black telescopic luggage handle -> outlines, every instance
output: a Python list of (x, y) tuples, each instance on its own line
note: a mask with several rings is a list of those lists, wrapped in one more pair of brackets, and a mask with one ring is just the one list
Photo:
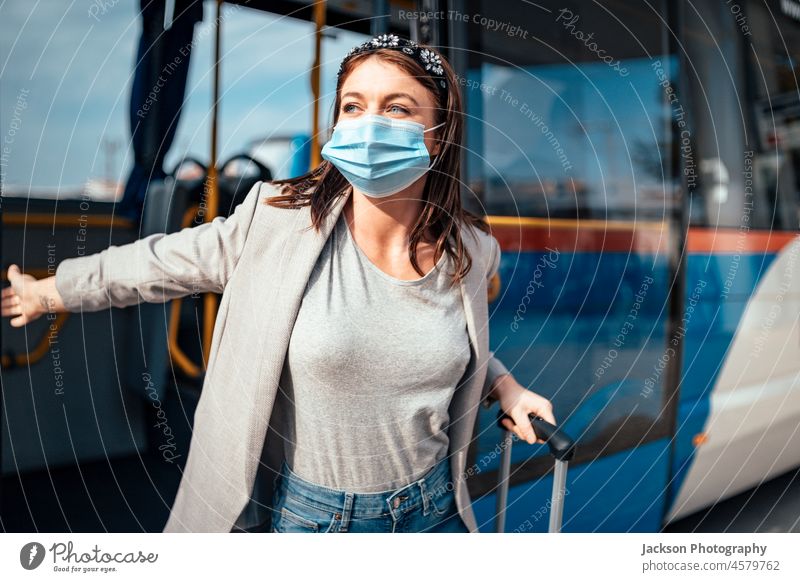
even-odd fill
[[(542, 418), (534, 414), (529, 414), (529, 418), (537, 437), (543, 439), (549, 447), (551, 455), (557, 459), (563, 461), (568, 461), (573, 458), (575, 451), (575, 444), (572, 438), (565, 433), (558, 427), (546, 421)], [(513, 422), (513, 419), (508, 415), (499, 410), (497, 417), (497, 424), (501, 429), (506, 430), (501, 421), (506, 418)]]
[[(558, 427), (533, 414), (528, 414), (537, 438), (542, 438), (549, 447), (551, 455), (555, 458), (555, 466), (548, 532), (557, 533), (561, 531), (564, 498), (566, 493), (566, 476), (568, 463), (574, 456), (576, 447), (574, 440), (565, 433)], [(512, 443), (512, 432), (507, 430), (501, 422), (505, 417), (513, 420), (500, 409), (497, 416), (497, 424), (504, 432), (504, 437), (496, 504), (496, 532), (505, 532), (505, 520), (508, 497)]]

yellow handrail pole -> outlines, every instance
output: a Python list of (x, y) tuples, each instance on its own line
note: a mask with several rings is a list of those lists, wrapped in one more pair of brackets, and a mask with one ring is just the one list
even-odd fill
[(319, 102), (321, 89), (320, 82), (322, 31), (325, 25), (326, 15), (326, 0), (319, 0), (314, 6), (314, 18), (316, 27), (315, 38), (314, 61), (311, 71), (311, 76), (310, 81), (313, 98), (313, 106), (312, 113), (313, 114), (311, 148), (310, 165), (309, 171), (319, 165), (322, 160), (320, 153), (319, 141), (318, 137), (319, 131)]
[[(215, 32), (213, 92), (211, 136), (211, 149), (207, 182), (207, 210), (205, 216), (205, 222), (209, 222), (218, 215), (218, 205), (219, 195), (218, 191), (217, 158), (218, 114), (220, 67), (220, 52), (221, 10), (223, 0), (217, 0), (216, 7)], [(204, 298), (203, 343), (204, 369), (209, 359), (217, 308), (217, 298), (215, 293), (206, 293)], [(203, 260), (203, 256), (198, 259)]]
[[(182, 299), (181, 297), (172, 300), (169, 324), (168, 339), (168, 344), (170, 356), (174, 364), (186, 374), (191, 377), (198, 378), (202, 372), (201, 368), (194, 364), (178, 345), (178, 333), (180, 322)], [(199, 209), (199, 205), (195, 204), (188, 207), (184, 214), (181, 224), (181, 229), (190, 226)]]

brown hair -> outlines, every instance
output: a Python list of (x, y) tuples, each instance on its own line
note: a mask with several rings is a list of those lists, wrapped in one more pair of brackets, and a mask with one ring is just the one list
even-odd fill
[[(461, 165), (461, 151), (463, 135), (463, 105), (456, 76), (450, 64), (442, 57), (442, 65), (447, 82), (447, 103), (443, 103), (441, 93), (431, 76), (412, 58), (397, 50), (382, 48), (371, 52), (356, 54), (345, 62), (337, 85), (333, 113), (333, 126), (337, 122), (341, 105), (341, 89), (347, 76), (363, 61), (374, 56), (385, 62), (396, 65), (423, 84), (433, 96), (436, 105), (435, 124), (445, 122), (443, 127), (436, 131), (440, 136), (440, 149), (433, 166), (427, 175), (422, 197), (424, 207), (411, 231), (409, 239), (409, 255), (412, 266), (423, 277), (423, 272), (417, 263), (416, 248), (419, 241), (429, 229), (436, 238), (434, 257), (447, 251), (455, 265), (452, 283), (457, 283), (470, 271), (472, 260), (464, 247), (459, 226), (462, 222), (472, 225), (485, 232), (489, 232), (489, 227), (483, 218), (472, 213), (462, 207), (460, 189)], [(318, 231), (337, 198), (345, 193), (350, 185), (343, 175), (326, 159), (315, 168), (301, 176), (271, 182), (280, 186), (283, 194), (265, 199), (268, 205), (286, 208), (299, 208), (310, 204), (312, 225)], [(453, 249), (448, 241), (452, 237)]]

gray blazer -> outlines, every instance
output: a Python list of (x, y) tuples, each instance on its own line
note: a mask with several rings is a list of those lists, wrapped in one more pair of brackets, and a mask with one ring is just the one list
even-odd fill
[[(281, 436), (272, 430), (272, 411), (290, 335), (311, 270), (349, 195), (339, 197), (318, 234), (310, 225), (310, 207), (291, 210), (265, 205), (263, 199), (279, 193), (276, 184), (258, 182), (229, 218), (222, 217), (169, 234), (157, 233), (122, 246), (112, 246), (96, 254), (63, 260), (56, 269), (55, 283), (68, 311), (94, 311), (146, 302), (159, 303), (198, 292), (213, 292), (222, 294), (184, 473), (164, 532), (231, 532), (265, 521), (269, 527), (273, 482), (283, 456)], [(487, 285), (500, 261), (500, 249), (495, 237), (462, 224), (462, 239), (473, 261), (472, 268), (460, 285), (472, 351), (471, 359), (450, 404), (449, 451), (457, 508), (469, 531), (478, 531), (465, 479), (476, 471), (466, 467), (467, 450), (473, 433), (479, 404), (489, 407), (488, 390), (495, 377), (508, 371), (489, 351)]]

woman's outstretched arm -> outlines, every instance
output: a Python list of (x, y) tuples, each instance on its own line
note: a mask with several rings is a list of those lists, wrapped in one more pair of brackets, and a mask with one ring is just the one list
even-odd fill
[(68, 311), (95, 311), (113, 307), (125, 307), (143, 302), (160, 303), (194, 293), (213, 292), (222, 293), (243, 249), (258, 202), (262, 183), (258, 181), (230, 217), (217, 217), (198, 226), (184, 228), (171, 234), (155, 233), (127, 245), (113, 246), (90, 256), (66, 259), (59, 264), (55, 276), (55, 284)]
[(9, 322), (16, 327), (24, 325), (48, 311), (97, 311), (111, 307), (125, 307), (143, 302), (162, 303), (171, 299), (195, 293), (211, 292), (222, 293), (239, 259), (265, 186), (258, 181), (229, 217), (217, 217), (209, 222), (168, 234), (156, 233), (125, 245), (115, 245), (92, 255), (66, 259), (59, 264), (53, 277), (37, 280), (28, 275), (22, 275), (14, 264), (9, 269), (10, 286), (3, 290), (3, 316), (17, 316)]

